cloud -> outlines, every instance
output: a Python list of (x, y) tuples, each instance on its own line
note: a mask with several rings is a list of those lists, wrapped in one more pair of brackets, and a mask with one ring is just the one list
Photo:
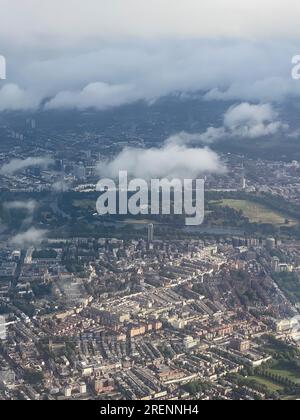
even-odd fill
[(216, 153), (207, 148), (189, 148), (183, 145), (170, 144), (166, 143), (160, 148), (145, 149), (135, 148), (125, 148), (116, 158), (109, 162), (99, 165), (99, 173), (103, 176), (115, 178), (119, 176), (119, 171), (126, 170), (129, 176), (146, 179), (170, 177), (189, 178), (196, 178), (198, 175), (208, 173), (221, 173), (225, 172), (225, 168)]
[(279, 132), (288, 130), (288, 125), (281, 122), (278, 118), (278, 114), (270, 104), (261, 104), (257, 105), (246, 103), (241, 104), (230, 108), (226, 113), (224, 117), (224, 126), (228, 133), (235, 137), (250, 138), (257, 138), (276, 134)]
[(28, 168), (37, 166), (39, 167), (46, 168), (50, 166), (53, 162), (53, 160), (49, 157), (30, 157), (23, 160), (21, 159), (14, 159), (12, 160), (8, 163), (3, 165), (0, 170), (0, 174), (7, 176), (15, 174), (17, 172), (22, 171)]
[(250, 3), (237, 0), (211, 0), (207, 2), (196, 0), (186, 0), (182, 2), (177, 2), (173, 0), (87, 0), (83, 2), (79, 0), (45, 0), (41, 8), (39, 0), (1, 0), (0, 38), (5, 39), (11, 37), (10, 43), (22, 47), (30, 45), (34, 42), (37, 46), (48, 39), (52, 41), (55, 46), (61, 42), (62, 46), (75, 44), (84, 38), (93, 39), (133, 37), (170, 37), (174, 36), (187, 37), (259, 37), (263, 38), (275, 36), (300, 37), (300, 31), (297, 17), (299, 14), (299, 2), (295, 0), (254, 0)]
[(174, 135), (167, 139), (161, 148), (144, 149), (140, 148), (126, 148), (111, 161), (99, 164), (98, 170), (101, 176), (116, 178), (121, 170), (126, 170), (130, 176), (147, 179), (168, 177), (195, 178), (200, 174), (211, 173), (223, 173), (225, 169), (217, 154), (208, 148), (190, 147), (202, 144), (209, 144), (219, 140), (235, 137), (252, 139), (276, 134), (288, 130), (288, 126), (278, 119), (278, 114), (270, 104), (259, 104), (241, 103), (241, 104), (230, 107), (224, 115), (222, 127), (209, 127), (204, 133), (192, 133), (182, 132)]
[(45, 108), (48, 109), (59, 109), (64, 108), (69, 109), (76, 108), (81, 110), (89, 108), (93, 108), (101, 110), (121, 105), (138, 100), (143, 98), (141, 94), (140, 96), (133, 87), (129, 85), (111, 85), (104, 83), (93, 83), (78, 91), (64, 91), (57, 94), (56, 96), (46, 103)]
[(0, 91), (0, 111), (9, 110), (15, 111), (18, 110), (28, 110), (37, 108), (40, 104), (41, 98), (37, 97), (34, 93), (25, 90), (21, 88), (15, 84), (5, 84)]
[(234, 82), (228, 87), (223, 90), (218, 87), (212, 89), (203, 96), (207, 100), (222, 100), (227, 101), (243, 99), (249, 101), (270, 101), (279, 102), (284, 98), (289, 97), (298, 97), (300, 93), (299, 89), (299, 85), (294, 82), (290, 77), (286, 78), (282, 77), (274, 77), (270, 76), (260, 80), (249, 81), (251, 83)]
[(22, 210), (27, 212), (27, 216), (23, 218), (22, 225), (22, 229), (24, 230), (30, 226), (32, 225), (34, 213), (35, 211), (38, 207), (38, 203), (34, 200), (29, 200), (25, 201), (15, 201), (5, 202), (3, 206), (5, 209), (10, 210)]
[(5, 202), (3, 206), (7, 209), (19, 210), (17, 209), (29, 211), (27, 212), (31, 214), (35, 211), (36, 207), (37, 209), (38, 204), (36, 201), (32, 200), (27, 200), (29, 201), (17, 201)]
[(287, 134), (287, 137), (294, 139), (299, 139), (300, 137), (300, 129), (296, 129), (298, 130), (295, 130)]
[(47, 232), (48, 231), (38, 229), (31, 227), (30, 229), (24, 232), (18, 234), (11, 239), (11, 244), (15, 246), (24, 247), (26, 247), (40, 244), (45, 238), (46, 240)]
[(215, 128), (216, 127), (209, 127), (205, 132), (192, 134), (183, 132), (169, 138), (167, 142), (170, 144), (195, 144), (200, 143), (209, 144), (227, 138), (240, 138), (255, 139), (289, 131), (289, 125), (284, 123), (278, 119), (278, 114), (274, 109), (271, 104), (257, 104), (241, 103), (241, 104), (230, 107), (224, 115), (223, 126)]
[(203, 39), (167, 40), (146, 40), (134, 39), (128, 40), (101, 41), (96, 45), (89, 43), (83, 48), (48, 51), (46, 43), (45, 50), (34, 49), (28, 57), (24, 57), (20, 51), (8, 51), (7, 60), (9, 67), (7, 80), (0, 91), (0, 110), (33, 109), (46, 102), (46, 109), (76, 108), (81, 109), (94, 107), (100, 110), (134, 102), (140, 99), (151, 102), (162, 96), (175, 92), (182, 92), (186, 93), (201, 92), (206, 100), (240, 100), (254, 102), (280, 101), (290, 96), (300, 97), (300, 83), (291, 78), (291, 58), (298, 50), (298, 42), (284, 41), (212, 40)]
[(226, 100), (258, 102), (280, 101), (290, 96), (300, 97), (300, 83), (291, 78), (291, 57), (299, 53), (300, 27), (297, 20), (300, 5), (297, 0), (267, 0), (248, 2), (237, 0), (212, 0), (208, 2), (193, 0), (178, 2), (171, 0), (88, 0), (84, 2), (77, 0), (44, 0), (42, 9), (37, 0), (1, 0), (0, 29), (0, 53), (6, 56), (8, 81), (1, 83), (0, 98), (0, 110), (34, 109), (46, 102), (46, 109), (76, 108), (81, 109), (93, 107), (101, 110), (143, 99), (149, 102), (174, 92), (202, 92), (208, 100)]
[(167, 144), (174, 145), (180, 145), (195, 144), (200, 143), (209, 144), (214, 142), (225, 137), (227, 133), (223, 127), (218, 128), (210, 127), (203, 133), (192, 133), (182, 132), (172, 136), (167, 139)]
[(62, 181), (58, 181), (52, 184), (52, 189), (53, 191), (58, 193), (65, 192), (69, 190), (69, 186), (67, 182), (60, 180)]

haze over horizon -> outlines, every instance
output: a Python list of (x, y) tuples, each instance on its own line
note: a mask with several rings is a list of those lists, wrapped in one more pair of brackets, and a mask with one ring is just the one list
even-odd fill
[(205, 99), (230, 100), (256, 102), (280, 102), (289, 96), (300, 97), (300, 84), (291, 78), (291, 58), (299, 52), (297, 40), (300, 34), (297, 18), (300, 7), (298, 1), (290, 0), (285, 2), (266, 0), (248, 3), (232, 0), (226, 2), (215, 0), (206, 3), (195, 0), (188, 0), (181, 4), (170, 0), (150, 1), (138, 0), (119, 1), (89, 0), (83, 3), (77, 0), (68, 0), (45, 2), (42, 8), (37, 0), (12, 1), (0, 0), (0, 53), (7, 58), (7, 80), (0, 83), (0, 110), (35, 110), (43, 103), (43, 109), (80, 109), (94, 108), (101, 110), (141, 100), (151, 103), (160, 97), (175, 92), (191, 93), (200, 91), (205, 93)]

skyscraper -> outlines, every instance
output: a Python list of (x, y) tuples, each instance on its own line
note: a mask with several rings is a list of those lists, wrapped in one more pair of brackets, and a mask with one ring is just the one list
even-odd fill
[(154, 226), (153, 224), (149, 224), (148, 227), (148, 242), (153, 242), (154, 238)]
[(6, 338), (6, 324), (5, 326), (6, 320), (4, 316), (0, 316), (0, 340), (5, 340)]
[(241, 186), (242, 190), (245, 190), (247, 187), (247, 182), (245, 176), (243, 176), (241, 180)]
[(75, 166), (74, 169), (74, 174), (76, 178), (76, 179), (80, 180), (84, 180), (86, 176), (86, 170), (83, 164), (84, 163), (80, 163), (80, 164)]

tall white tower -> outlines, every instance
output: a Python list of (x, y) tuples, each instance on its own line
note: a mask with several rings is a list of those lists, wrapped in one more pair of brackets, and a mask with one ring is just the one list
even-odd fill
[(6, 338), (6, 320), (4, 316), (0, 316), (0, 340), (5, 340)]
[(148, 227), (148, 240), (149, 244), (151, 242), (153, 242), (154, 238), (154, 226), (153, 224), (149, 224)]

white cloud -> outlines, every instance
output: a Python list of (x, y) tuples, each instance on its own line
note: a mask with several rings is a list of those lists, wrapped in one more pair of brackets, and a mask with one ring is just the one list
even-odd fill
[(130, 176), (147, 179), (168, 177), (195, 178), (199, 175), (207, 173), (224, 173), (226, 169), (220, 160), (217, 154), (207, 147), (203, 148), (190, 147), (190, 145), (196, 145), (200, 143), (208, 144), (218, 140), (235, 137), (252, 139), (279, 133), (289, 128), (278, 119), (278, 114), (269, 103), (256, 105), (247, 103), (243, 103), (229, 108), (224, 116), (223, 127), (210, 127), (203, 133), (191, 133), (181, 132), (167, 139), (161, 148), (144, 149), (138, 148), (126, 148), (111, 161), (99, 164), (98, 170), (101, 176), (116, 178), (120, 171), (126, 170)]
[(141, 99), (133, 87), (129, 85), (109, 85), (105, 83), (91, 83), (80, 91), (64, 91), (59, 93), (52, 99), (46, 103), (45, 108), (48, 109), (58, 109), (65, 108), (69, 109), (76, 108), (81, 110), (89, 108), (93, 108), (101, 110), (121, 105)]
[(251, 81), (247, 83), (239, 82), (234, 82), (228, 87), (224, 89), (224, 90), (218, 87), (212, 89), (203, 96), (207, 100), (222, 100), (226, 101), (243, 99), (250, 101), (280, 101), (288, 96), (293, 97), (298, 97), (300, 94), (300, 84), (294, 82), (288, 73), (288, 77), (273, 77), (269, 75), (265, 79)]
[(3, 165), (0, 170), (0, 174), (8, 176), (8, 175), (12, 175), (18, 171), (22, 171), (28, 168), (36, 166), (39, 167), (46, 168), (50, 166), (50, 165), (55, 162), (49, 157), (30, 157), (23, 160), (21, 159), (14, 159), (12, 160), (8, 163)]
[(39, 0), (0, 0), (0, 53), (6, 56), (8, 68), (6, 81), (0, 91), (0, 111), (36, 108), (41, 102), (47, 100), (47, 108), (87, 108), (93, 106), (99, 109), (104, 109), (141, 99), (151, 101), (175, 91), (188, 92), (203, 91), (208, 99), (240, 100), (254, 102), (280, 101), (288, 96), (300, 97), (300, 83), (291, 78), (291, 57), (299, 53), (300, 26), (297, 18), (300, 7), (298, 0), (266, 0), (247, 2), (236, 0), (212, 0), (208, 2), (193, 0), (178, 3), (174, 0), (88, 0), (84, 2), (77, 0), (45, 0), (41, 8)]
[(52, 184), (52, 190), (57, 193), (65, 192), (69, 190), (70, 188), (69, 184), (66, 182), (62, 180), (61, 180)]
[(255, 105), (247, 103), (243, 103), (239, 105), (231, 107), (226, 113), (224, 117), (224, 124), (225, 130), (228, 130), (230, 135), (237, 137), (254, 138), (262, 137), (275, 134), (281, 131), (287, 130), (288, 126), (277, 119), (278, 115), (270, 104), (265, 104)]
[(35, 201), (33, 200), (29, 200), (27, 201), (17, 201), (5, 202), (4, 205), (5, 208), (10, 209), (16, 210), (20, 209), (22, 210), (23, 209), (27, 211), (31, 214), (34, 212), (38, 205), (39, 204)]
[(231, 107), (226, 113), (224, 117), (224, 125), (230, 129), (234, 129), (239, 126), (244, 124), (247, 125), (255, 125), (258, 123), (263, 123), (273, 121), (277, 116), (277, 114), (271, 106), (270, 104), (254, 105), (247, 103), (243, 103), (236, 106)]
[(22, 229), (26, 229), (27, 227), (32, 225), (34, 212), (38, 208), (38, 204), (36, 201), (32, 200), (28, 200), (26, 201), (15, 201), (5, 202), (3, 206), (4, 206), (5, 209), (12, 210), (24, 210), (27, 212), (27, 216), (23, 219), (22, 224)]
[(13, 78), (20, 87), (11, 85), (4, 85), (0, 99), (0, 109), (27, 109), (37, 106), (42, 99), (51, 98), (47, 102), (46, 108), (85, 108), (94, 107), (102, 109), (133, 102), (139, 99), (150, 101), (173, 92), (207, 92), (205, 99), (216, 100), (279, 101), (289, 96), (300, 97), (300, 83), (291, 79), (291, 58), (298, 49), (298, 43), (266, 41), (262, 42), (234, 41), (212, 41), (198, 40), (178, 40), (142, 42), (137, 40), (109, 43), (103, 43), (86, 51), (76, 50), (67, 50), (63, 53), (48, 54), (51, 58), (45, 60), (37, 50), (35, 58), (29, 57), (20, 62), (21, 58), (10, 60), (9, 81)]
[(183, 145), (166, 143), (160, 148), (145, 149), (135, 148), (126, 148), (114, 159), (107, 163), (99, 165), (99, 171), (101, 175), (115, 178), (119, 176), (119, 171), (126, 170), (130, 176), (140, 178), (146, 179), (170, 177), (189, 178), (196, 178), (198, 175), (206, 173), (223, 173), (225, 169), (217, 154), (212, 151), (208, 148), (189, 148)]
[(0, 111), (7, 110), (14, 110), (12, 111), (21, 110), (26, 110), (33, 109), (39, 106), (41, 98), (36, 96), (34, 92), (27, 91), (21, 88), (15, 84), (5, 84), (0, 90)]
[(278, 119), (278, 114), (270, 104), (257, 104), (241, 103), (241, 104), (230, 107), (227, 111), (224, 116), (223, 126), (215, 128), (216, 127), (209, 127), (205, 132), (192, 134), (188, 133), (180, 133), (167, 139), (169, 144), (195, 144), (199, 143), (209, 144), (222, 139), (231, 138), (244, 138), (253, 139), (277, 134), (281, 132), (288, 132), (289, 126)]
[(196, 144), (200, 142), (202, 143), (209, 144), (214, 142), (225, 137), (227, 133), (223, 127), (218, 128), (210, 127), (203, 133), (192, 133), (182, 132), (172, 136), (167, 140), (167, 144), (180, 145), (192, 144)]
[(12, 245), (22, 247), (26, 247), (40, 244), (46, 237), (48, 232), (44, 230), (37, 229), (33, 227), (30, 228), (30, 229), (24, 232), (18, 234), (11, 239), (11, 243)]

